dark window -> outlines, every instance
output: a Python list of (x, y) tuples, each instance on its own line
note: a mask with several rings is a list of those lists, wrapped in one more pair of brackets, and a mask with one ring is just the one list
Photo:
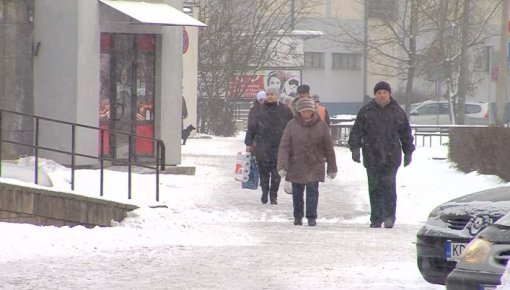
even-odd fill
[(361, 55), (359, 54), (345, 53), (333, 53), (332, 56), (333, 57), (332, 66), (333, 69), (361, 69)]
[(324, 53), (318, 52), (305, 52), (304, 55), (304, 64), (305, 68), (324, 68)]
[(368, 18), (373, 18), (387, 20), (396, 20), (398, 17), (398, 4), (397, 0), (367, 0), (368, 8)]
[(481, 112), (481, 106), (477, 105), (466, 104), (465, 109), (465, 113), (468, 114), (473, 114)]

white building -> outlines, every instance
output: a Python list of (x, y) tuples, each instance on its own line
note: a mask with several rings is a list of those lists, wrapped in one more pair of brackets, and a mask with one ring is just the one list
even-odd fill
[[(181, 126), (181, 100), (183, 85), (183, 26), (205, 26), (204, 24), (182, 12), (182, 0), (140, 1), (98, 0), (35, 0), (34, 14), (34, 113), (41, 116), (108, 129), (124, 131), (163, 140), (166, 146), (166, 164), (181, 164), (180, 140)], [(56, 125), (40, 132), (40, 145), (49, 144), (70, 151), (71, 132), (65, 132)], [(93, 155), (98, 153), (98, 133), (94, 131), (78, 131), (75, 150)], [(103, 147), (104, 151), (119, 160), (127, 158), (127, 137), (107, 138)], [(154, 146), (144, 141), (136, 141), (134, 153), (137, 157), (154, 156)], [(51, 152), (44, 152), (43, 157), (67, 164), (69, 160)], [(90, 159), (79, 159), (76, 163), (83, 165), (98, 162)]]

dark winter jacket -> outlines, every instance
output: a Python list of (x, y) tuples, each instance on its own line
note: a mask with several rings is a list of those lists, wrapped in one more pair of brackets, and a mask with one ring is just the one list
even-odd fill
[(310, 122), (304, 122), (298, 113), (294, 119), (290, 121), (285, 129), (279, 148), (277, 169), (287, 171), (286, 180), (292, 182), (304, 184), (319, 181), (324, 182), (325, 176), (325, 162), (327, 162), (327, 172), (337, 172), (336, 158), (328, 127), (321, 119), (319, 115), (315, 114)]
[[(256, 100), (253, 103), (253, 105), (250, 109), (248, 116), (247, 123), (247, 128), (254, 127), (257, 119), (257, 117), (263, 105), (261, 104)], [(245, 140), (244, 141), (246, 146), (253, 146), (253, 140), (251, 135), (247, 133), (245, 136)]]
[(258, 162), (272, 162), (276, 163), (279, 143), (287, 122), (293, 118), (291, 110), (287, 106), (277, 103), (265, 103), (257, 114), (255, 122), (249, 125), (247, 132), (247, 146), (254, 146), (254, 151)]
[(392, 97), (390, 103), (383, 107), (378, 104), (373, 100), (362, 107), (358, 113), (350, 134), (348, 143), (351, 150), (358, 150), (362, 147), (363, 163), (366, 168), (390, 167), (397, 168), (400, 166), (402, 159), (402, 151), (406, 154), (412, 154), (415, 148), (413, 141), (414, 141), (411, 128), (406, 114)]

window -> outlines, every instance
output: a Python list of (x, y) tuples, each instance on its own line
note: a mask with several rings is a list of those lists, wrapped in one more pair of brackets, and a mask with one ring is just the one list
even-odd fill
[(304, 67), (307, 68), (316, 68), (314, 69), (324, 68), (324, 53), (318, 52), (305, 52), (304, 55)]
[(484, 47), (474, 51), (475, 58), (474, 60), (473, 69), (477, 71), (482, 71), (489, 72), (491, 47), (490, 46), (486, 46)]
[(448, 115), (449, 113), (448, 103), (431, 103), (431, 104), (425, 105), (418, 109), (417, 110), (417, 115), (421, 116), (432, 115), (438, 115), (436, 114), (443, 115)]
[(482, 109), (480, 105), (476, 105), (466, 104), (465, 107), (465, 113), (468, 114), (474, 114), (479, 113), (483, 110)]
[(387, 20), (396, 20), (398, 16), (398, 4), (397, 0), (367, 0), (368, 8), (368, 18), (371, 18)]
[(357, 70), (361, 69), (361, 55), (359, 54), (345, 53), (333, 53), (333, 57), (332, 68), (335, 69), (353, 69)]

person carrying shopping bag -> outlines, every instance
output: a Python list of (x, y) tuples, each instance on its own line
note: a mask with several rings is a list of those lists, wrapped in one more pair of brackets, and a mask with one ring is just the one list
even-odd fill
[(248, 124), (248, 128), (245, 139), (246, 151), (255, 155), (258, 167), (262, 192), (261, 200), (262, 204), (267, 204), (269, 198), (270, 205), (277, 205), (277, 200), (281, 177), (277, 173), (277, 167), (278, 146), (287, 122), (293, 118), (292, 112), (288, 107), (278, 102), (279, 92), (277, 89), (271, 87), (266, 89), (266, 97), (262, 106), (254, 121)]

